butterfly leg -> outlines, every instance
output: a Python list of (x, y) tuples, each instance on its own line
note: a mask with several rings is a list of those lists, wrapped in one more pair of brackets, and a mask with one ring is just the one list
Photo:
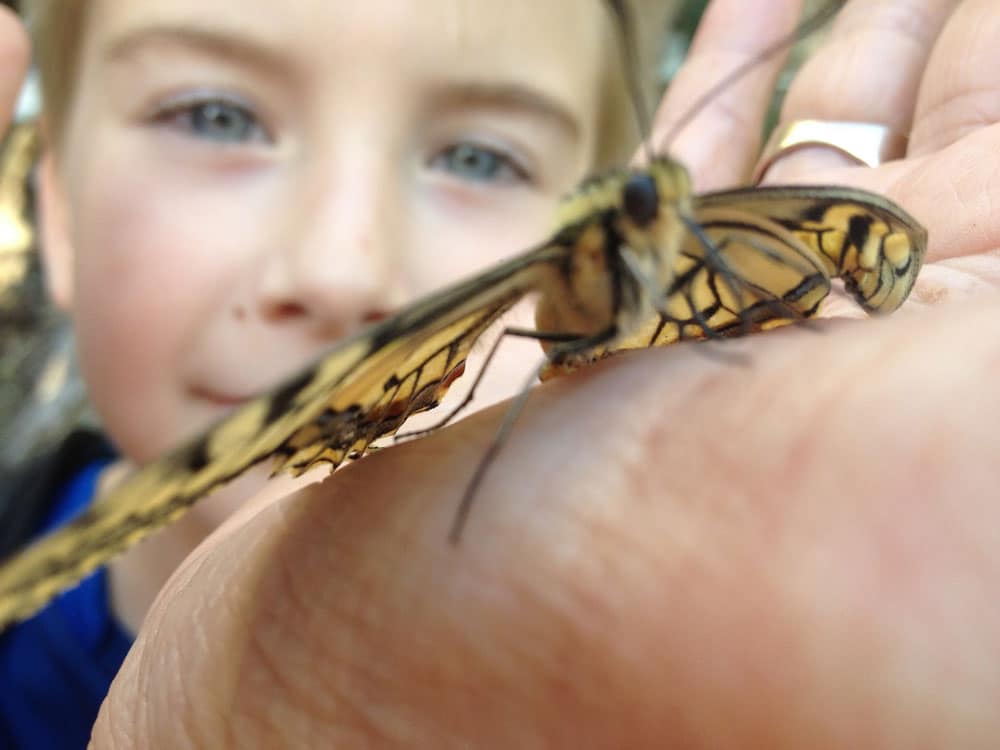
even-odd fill
[[(700, 338), (687, 335), (685, 321), (679, 320), (668, 309), (667, 301), (672, 294), (680, 294), (685, 301), (690, 312), (690, 318), (699, 328), (703, 338), (712, 341), (718, 341), (728, 338), (713, 327), (693, 298), (690, 289), (690, 278), (697, 269), (677, 277), (668, 292), (661, 290), (653, 280), (644, 272), (630, 248), (622, 247), (621, 254), (625, 267), (636, 281), (646, 292), (661, 319), (661, 324), (672, 323), (679, 333), (679, 341), (691, 340)], [(743, 354), (729, 351), (721, 351), (706, 347), (699, 347), (696, 351), (710, 358), (744, 366), (750, 362)]]
[[(743, 291), (743, 286), (737, 276), (726, 262), (723, 253), (723, 248), (716, 244), (706, 233), (700, 223), (693, 218), (682, 214), (681, 218), (689, 232), (695, 237), (704, 250), (706, 261), (710, 269), (721, 277), (723, 282), (736, 302), (741, 328), (741, 335), (749, 333), (752, 329), (742, 314), (746, 307)], [(721, 300), (721, 295), (716, 295)]]
[(761, 299), (761, 304), (766, 312), (774, 312), (780, 317), (793, 320), (804, 329), (813, 332), (822, 332), (822, 328), (811, 319), (817, 310), (816, 306), (804, 310), (795, 303), (818, 286), (825, 288), (820, 300), (825, 299), (833, 287), (829, 275), (816, 266), (806, 262), (792, 262), (787, 256), (779, 254), (765, 244), (756, 241), (751, 237), (742, 237), (742, 242), (775, 263), (785, 265), (801, 275), (803, 280), (796, 288), (790, 291), (784, 297), (779, 298), (740, 279), (741, 283), (753, 290)]
[[(753, 332), (757, 323), (770, 320), (783, 320), (794, 321), (812, 330), (819, 330), (808, 320), (816, 309), (804, 310), (794, 304), (800, 290), (793, 290), (791, 300), (776, 296), (773, 292), (749, 282), (732, 269), (725, 256), (726, 239), (718, 243), (712, 240), (697, 221), (689, 217), (683, 217), (686, 226), (704, 250), (706, 262), (714, 274), (720, 277), (735, 301), (736, 309), (730, 310), (739, 320), (738, 330), (728, 332), (727, 336), (742, 336)], [(767, 259), (791, 268), (802, 276), (811, 285), (817, 280), (829, 290), (830, 279), (815, 266), (807, 263), (792, 263), (788, 257), (777, 254), (771, 249), (740, 233), (739, 242), (754, 249)], [(757, 301), (752, 306), (746, 303), (748, 291)], [(716, 296), (721, 300), (721, 294), (717, 291)]]
[(575, 354), (582, 353), (607, 342), (617, 333), (617, 328), (613, 327), (594, 335), (584, 337), (564, 333), (533, 331), (529, 329), (506, 329), (498, 341), (511, 330), (510, 335), (533, 338), (537, 340), (551, 341), (557, 344), (539, 366), (535, 367), (517, 395), (511, 402), (499, 427), (466, 487), (455, 514), (448, 538), (453, 545), (457, 545), (467, 521), (475, 497), (489, 468), (495, 460), (506, 441), (530, 394), (532, 384), (547, 363), (559, 364)]

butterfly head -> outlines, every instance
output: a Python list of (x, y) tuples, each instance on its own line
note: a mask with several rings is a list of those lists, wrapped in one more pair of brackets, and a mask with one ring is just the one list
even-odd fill
[(618, 223), (623, 239), (638, 251), (656, 244), (668, 243), (680, 216), (690, 213), (691, 187), (690, 178), (687, 171), (682, 165), (668, 157), (657, 157), (648, 166), (628, 172), (622, 181), (618, 201)]
[(584, 336), (593, 336), (605, 331), (631, 329), (639, 319), (652, 315), (670, 282), (685, 230), (682, 217), (690, 215), (690, 179), (684, 167), (668, 157), (658, 157), (645, 167), (593, 178), (563, 202), (561, 217), (564, 226), (555, 234), (554, 243), (560, 250), (555, 277), (548, 283), (549, 292), (541, 294), (536, 311), (536, 321), (541, 330), (571, 331)]
[(626, 303), (624, 311), (628, 317), (647, 315), (655, 302), (652, 298), (655, 289), (659, 295), (669, 284), (685, 230), (683, 217), (691, 215), (691, 185), (688, 173), (684, 167), (669, 157), (657, 157), (644, 168), (630, 172), (622, 183), (616, 233), (620, 236), (620, 255), (629, 272), (629, 284), (632, 288), (631, 301)]

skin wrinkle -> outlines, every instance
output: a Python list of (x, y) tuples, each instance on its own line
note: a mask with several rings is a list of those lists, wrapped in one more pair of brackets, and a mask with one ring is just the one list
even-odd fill
[[(391, 711), (379, 710), (385, 695), (392, 693), (392, 671), (409, 650), (419, 648), (410, 633), (392, 639), (387, 623), (388, 614), (381, 602), (396, 600), (400, 582), (390, 579), (386, 574), (392, 567), (383, 567), (385, 558), (380, 554), (375, 560), (367, 584), (352, 583), (352, 587), (338, 597), (347, 601), (331, 608), (338, 616), (338, 631), (345, 633), (336, 639), (338, 669), (330, 676), (331, 694), (340, 698), (339, 703), (330, 706), (336, 721), (358, 733), (383, 738), (399, 735), (399, 726), (407, 723), (404, 716), (394, 717)], [(404, 611), (419, 612), (419, 601), (408, 607), (403, 607)], [(378, 648), (379, 641), (390, 645)]]
[[(609, 537), (599, 538), (598, 529), (593, 529), (593, 537), (579, 546), (599, 551), (607, 549), (629, 549), (627, 560), (635, 563), (632, 567), (638, 568), (661, 569), (665, 566), (654, 564), (644, 565), (642, 561), (651, 561), (650, 554), (654, 560), (657, 555), (655, 546), (648, 549), (636, 548), (635, 540), (623, 540), (619, 544), (615, 534)], [(600, 585), (600, 577), (593, 588), (601, 592), (597, 598), (603, 599), (605, 607), (615, 602), (614, 587), (607, 590)], [(690, 575), (677, 573), (677, 580), (670, 583), (664, 582), (664, 588), (671, 590), (690, 578), (697, 579), (697, 575)], [(588, 618), (576, 618), (577, 622), (593, 621), (592, 615), (587, 597), (580, 597), (580, 610), (588, 613)], [(592, 628), (599, 632), (603, 625), (609, 632), (618, 632), (620, 628), (614, 627), (614, 623), (606, 623), (599, 620)], [(616, 555), (618, 562), (613, 567), (620, 570), (622, 563), (620, 556)], [(593, 584), (593, 576), (581, 576), (583, 580)], [(621, 580), (619, 576), (606, 576), (616, 581)], [(687, 502), (688, 498), (681, 498), (679, 502)], [(633, 509), (633, 512), (642, 512), (642, 509)], [(656, 423), (663, 421), (657, 418)]]
[[(179, 719), (172, 729), (171, 740), (179, 748), (195, 748), (217, 745), (220, 735), (224, 735), (227, 718), (224, 711), (216, 709), (217, 695), (213, 701), (204, 701), (204, 695), (188, 682), (188, 676), (184, 668), (187, 653), (213, 653), (208, 641), (196, 636), (204, 632), (198, 625), (194, 626), (195, 638), (182, 643), (170, 637), (171, 627), (168, 619), (162, 618), (157, 622), (151, 623), (152, 632), (160, 631), (175, 644), (173, 648), (164, 649), (160, 659), (148, 658), (141, 659), (135, 683), (142, 689), (137, 694), (146, 694), (151, 691), (148, 686), (158, 680), (164, 672), (173, 676), (178, 687), (173, 691), (166, 691), (163, 695), (175, 695), (178, 704), (190, 706), (193, 710), (179, 710)], [(150, 745), (159, 732), (154, 721), (140, 722), (137, 747)], [(177, 710), (177, 705), (168, 705), (162, 700), (159, 712), (169, 715)], [(147, 712), (146, 702), (143, 700), (143, 713)], [(198, 623), (201, 619), (195, 618), (193, 622)]]
[[(240, 661), (254, 665), (250, 671), (241, 670), (235, 681), (235, 702), (245, 704), (246, 726), (254, 726), (254, 720), (263, 717), (268, 732), (262, 737), (255, 731), (234, 735), (234, 746), (244, 747), (252, 736), (263, 747), (272, 747), (281, 735), (283, 725), (294, 727), (295, 723), (284, 720), (281, 716), (283, 706), (308, 706), (308, 716), (320, 718), (320, 723), (326, 725), (337, 714), (330, 711), (338, 696), (336, 691), (327, 690), (328, 682), (323, 671), (311, 671), (310, 666), (318, 660), (326, 658), (323, 654), (298, 651), (294, 646), (282, 648), (282, 643), (297, 644), (304, 638), (306, 632), (298, 632), (315, 608), (315, 596), (311, 601), (300, 581), (309, 564), (300, 560), (297, 566), (288, 565), (289, 557), (279, 551), (276, 562), (262, 575), (256, 597), (264, 603), (281, 591), (281, 612), (264, 607), (257, 608), (248, 629), (254, 634), (247, 646), (248, 654)], [(269, 699), (263, 705), (258, 702), (259, 696), (276, 694), (283, 696), (277, 701)], [(280, 539), (278, 549), (283, 550), (293, 537)], [(310, 735), (307, 731), (295, 741), (301, 744)], [(298, 614), (288, 617), (288, 607)], [(279, 660), (269, 654), (281, 654)], [(314, 547), (319, 554), (322, 544)], [(343, 630), (350, 631), (354, 625), (349, 625)]]
[[(340, 654), (359, 654), (350, 664), (344, 662), (343, 657), (335, 657), (339, 667), (324, 678), (323, 672), (315, 674), (318, 684), (311, 684), (302, 692), (325, 696), (327, 700), (320, 703), (313, 700), (314, 716), (325, 717), (322, 723), (351, 725), (353, 733), (378, 734), (378, 722), (364, 720), (364, 704), (357, 690), (357, 679), (370, 672), (372, 666), (385, 658), (361, 646), (355, 637), (346, 642), (339, 636), (330, 641)], [(334, 633), (375, 636), (379, 633), (377, 611), (366, 607), (364, 603), (392, 597), (380, 596), (372, 591), (380, 586), (378, 577), (373, 578), (357, 571), (352, 578), (353, 593), (347, 600), (342, 596), (323, 597), (327, 604), (319, 610), (326, 613), (322, 623)], [(262, 651), (275, 650), (284, 654), (292, 674), (284, 682), (290, 681), (318, 655), (304, 652), (298, 659), (296, 649), (282, 648), (280, 644), (300, 642), (302, 634), (268, 627), (264, 611), (263, 632), (258, 643)], [(310, 569), (315, 566), (300, 559), (292, 566), (279, 564), (284, 574), (270, 577), (264, 586), (273, 591), (297, 591), (299, 587), (295, 570)], [(343, 554), (332, 550), (328, 553), (321, 540), (302, 540), (291, 536), (282, 547), (291, 553), (305, 543), (318, 559), (315, 564), (321, 568), (332, 567), (326, 559), (331, 552), (336, 556)], [(287, 623), (302, 622), (307, 633), (311, 628), (308, 613), (317, 609), (314, 596), (311, 607), (303, 607), (303, 618), (287, 618), (283, 613), (279, 621)], [(341, 513), (331, 519), (322, 518), (314, 529), (319, 537), (325, 536), (328, 530), (335, 533), (330, 523), (346, 520)], [(291, 555), (281, 554), (280, 561), (291, 560)], [(377, 527), (380, 522), (376, 519), (369, 522)], [(373, 507), (366, 504), (366, 513)], [(377, 574), (381, 566), (371, 571)]]
[[(626, 725), (639, 732), (650, 722), (639, 707), (653, 698), (643, 690), (644, 680), (629, 680), (630, 667), (640, 665), (641, 654), (630, 654), (629, 644), (615, 637), (628, 623), (616, 616), (614, 589), (601, 583), (605, 581), (613, 586), (621, 579), (613, 575), (626, 562), (638, 565), (645, 557), (643, 550), (632, 550), (627, 560), (602, 554), (601, 550), (630, 548), (614, 545), (620, 534), (605, 534), (600, 540), (595, 558), (582, 561), (590, 572), (580, 570), (550, 571), (544, 566), (538, 572), (549, 581), (544, 590), (533, 596), (521, 594), (523, 605), (543, 614), (548, 621), (547, 636), (525, 654), (524, 646), (511, 652), (519, 659), (530, 658), (540, 679), (532, 682), (533, 692), (522, 696), (526, 706), (536, 706), (541, 720), (548, 706), (562, 706), (567, 714), (601, 717), (600, 723), (611, 736), (602, 739), (585, 730), (578, 732), (563, 727), (540, 730), (539, 745), (549, 747), (579, 746), (587, 742), (602, 745), (612, 742), (613, 732)], [(589, 691), (586, 683), (570, 681), (566, 676), (582, 669), (590, 675), (590, 681), (602, 685), (603, 691)], [(615, 655), (593, 648), (593, 644), (610, 633), (617, 646)], [(581, 548), (605, 529), (584, 523), (581, 529)], [(577, 583), (577, 578), (592, 582), (591, 590)], [(603, 697), (604, 691), (617, 698), (609, 703)], [(540, 720), (529, 725), (545, 727)], [(560, 596), (550, 594), (554, 588)]]
[[(917, 153), (933, 150), (954, 143), (958, 138), (950, 128), (942, 128), (934, 114), (939, 110), (938, 100), (948, 100), (961, 95), (963, 91), (981, 88), (971, 83), (985, 73), (984, 68), (989, 69), (994, 45), (992, 40), (998, 27), (995, 14), (989, 15), (985, 7), (980, 18), (965, 22), (965, 28), (975, 28), (975, 37), (980, 37), (987, 41), (979, 44), (970, 43), (967, 34), (959, 41), (958, 23), (954, 21), (943, 32), (942, 39), (931, 58), (931, 72), (924, 84), (917, 106), (918, 122), (914, 134), (914, 142), (918, 148)], [(989, 102), (997, 98), (995, 85), (992, 91), (987, 87), (985, 99)], [(973, 5), (967, 2), (958, 12), (973, 14)], [(956, 82), (966, 82), (960, 89)]]
[[(767, 389), (760, 393), (754, 391), (752, 381), (749, 392), (745, 392), (747, 385), (739, 386), (744, 393), (739, 404), (728, 410), (721, 406), (734, 386), (733, 379), (742, 373), (741, 368), (729, 369), (723, 364), (712, 376), (698, 378), (699, 387), (693, 390), (685, 401), (701, 405), (693, 415), (682, 409), (669, 414), (661, 414), (649, 424), (650, 434), (639, 441), (648, 447), (649, 454), (643, 461), (644, 466), (656, 462), (663, 445), (672, 444), (675, 449), (682, 448), (672, 434), (678, 424), (692, 423), (700, 424), (707, 420), (719, 424), (716, 434), (722, 438), (696, 447), (695, 451), (709, 455), (711, 465), (718, 467), (720, 460), (724, 462), (723, 467), (712, 475), (723, 479), (729, 476), (737, 476), (743, 468), (742, 451), (733, 449), (725, 436), (735, 436), (736, 445), (747, 424), (759, 423), (759, 413), (773, 413), (772, 403), (777, 399), (784, 401), (788, 395)], [(790, 456), (780, 467), (770, 468), (760, 475), (764, 485), (771, 484), (767, 478), (773, 471), (792, 483), (793, 488), (800, 484), (792, 478), (802, 473), (783, 469), (795, 465)], [(752, 498), (766, 495), (766, 489), (742, 484), (742, 503), (748, 507), (753, 504)], [(816, 334), (789, 330), (779, 330), (769, 333), (767, 337), (811, 336)], [(747, 367), (748, 374), (752, 375), (760, 367), (762, 354), (758, 352), (753, 355)], [(787, 440), (789, 450), (808, 452), (805, 446), (810, 442), (807, 435), (805, 441)], [(800, 374), (800, 364), (792, 362), (788, 364), (789, 382), (794, 383)], [(726, 507), (731, 508), (734, 497), (731, 493)], [(705, 478), (699, 475), (694, 481), (694, 487)], [(784, 452), (776, 449), (773, 455), (778, 456)], [(727, 464), (730, 468), (729, 473), (724, 469)]]
[[(884, 561), (887, 550), (886, 541), (892, 541), (898, 524), (894, 522), (895, 517), (890, 508), (886, 508), (887, 512), (883, 515), (885, 526), (884, 530), (872, 529), (875, 538), (881, 537), (883, 541), (873, 545), (865, 544), (864, 548), (874, 548), (880, 551), (878, 559)], [(919, 476), (910, 477), (902, 476), (903, 480), (909, 479), (914, 485), (913, 492), (907, 492), (905, 488), (900, 488), (895, 495), (905, 502), (905, 498), (914, 495), (919, 496), (920, 492), (933, 494), (933, 490), (919, 480)], [(915, 559), (920, 560), (922, 564), (926, 564), (924, 560), (927, 551), (925, 543), (915, 543), (910, 546), (913, 551)], [(893, 629), (900, 620), (892, 611), (886, 613), (885, 624), (889, 629)], [(892, 581), (883, 589), (887, 592), (894, 590), (896, 581)], [(904, 604), (909, 604), (909, 598), (904, 591), (899, 591)], [(877, 565), (867, 573), (868, 577), (877, 570), (883, 569), (884, 565)], [(934, 524), (934, 530), (937, 534), (940, 525), (928, 518), (927, 524)], [(906, 371), (907, 363), (904, 361), (896, 368), (901, 371)], [(948, 588), (934, 587), (925, 587), (929, 590), (944, 591)], [(908, 565), (904, 564), (899, 567), (899, 573), (903, 574)], [(856, 579), (860, 582), (867, 580), (865, 575), (858, 575)], [(913, 513), (914, 509), (910, 506), (905, 509), (905, 513)], [(909, 576), (913, 577), (914, 571), (905, 571)], [(808, 575), (804, 585), (811, 585)], [(845, 497), (855, 497), (848, 492)], [(894, 486), (890, 482), (889, 489)], [(911, 349), (917, 349), (914, 345)], [(851, 559), (849, 555), (846, 559)]]
[[(712, 118), (713, 125), (723, 130), (728, 130), (738, 138), (742, 135), (743, 149), (753, 150), (760, 145), (760, 135), (755, 111), (749, 112), (731, 99), (724, 96), (719, 96), (706, 105), (705, 114)], [(731, 62), (719, 64), (719, 70), (733, 69), (744, 60), (735, 59)]]
[[(851, 3), (841, 12), (820, 52), (825, 61), (835, 56), (840, 62), (831, 73), (820, 60), (807, 62), (802, 75), (798, 76), (790, 91), (783, 109), (783, 121), (802, 118), (855, 119), (881, 122), (906, 132), (913, 113), (912, 104), (921, 84), (921, 73), (925, 68), (929, 43), (948, 18), (947, 5), (939, 6), (935, 12), (909, 14), (886, 2), (875, 6)], [(897, 47), (908, 39), (916, 41), (911, 51), (901, 53)], [(892, 68), (886, 68), (880, 61), (893, 58)], [(924, 33), (906, 31), (918, 25), (924, 28)], [(896, 24), (891, 21), (897, 14), (904, 19)], [(852, 112), (864, 105), (863, 115)], [(890, 76), (893, 86), (882, 84)], [(823, 80), (823, 87), (815, 85), (818, 80)]]
[[(926, 144), (925, 150), (938, 150), (944, 145), (958, 141), (974, 132), (990, 126), (1000, 117), (1000, 107), (996, 107), (997, 89), (984, 86), (953, 92), (951, 96), (935, 103), (931, 108), (921, 113), (921, 120), (914, 129), (922, 127), (938, 134), (942, 132), (941, 125), (934, 120), (940, 112), (947, 112), (951, 121), (945, 131), (950, 135), (946, 140), (939, 137), (931, 144)], [(955, 118), (955, 110), (963, 111), (967, 113), (964, 117)], [(967, 99), (969, 106), (961, 106)], [(989, 109), (990, 105), (994, 106), (993, 112)]]
[[(312, 725), (317, 717), (326, 716), (326, 711), (321, 710), (321, 702), (311, 688), (310, 680), (295, 675), (296, 671), (309, 676), (312, 672), (301, 660), (297, 663), (289, 658), (290, 652), (272, 649), (269, 644), (259, 645), (265, 634), (255, 634), (249, 644), (248, 658), (254, 663), (254, 672), (241, 682), (240, 692), (247, 691), (270, 695), (271, 699), (263, 703), (253, 699), (243, 701), (245, 709), (235, 714), (233, 738), (235, 747), (277, 747), (284, 743), (294, 746), (309, 747), (305, 741), (310, 733), (307, 727)], [(309, 722), (298, 722), (294, 720), (300, 711), (314, 720)], [(267, 625), (258, 621), (256, 627), (265, 630)]]
[[(761, 40), (775, 40), (784, 31), (791, 31), (797, 19), (800, 2), (762, 4), (751, 20), (743, 16), (741, 25), (731, 24), (730, 18), (740, 16), (741, 3), (726, 0), (708, 5), (700, 29), (712, 28), (712, 33), (696, 33), (688, 61), (671, 83), (668, 94), (657, 110), (650, 140), (656, 150), (680, 155), (692, 174), (696, 192), (744, 183), (757, 149), (747, 152), (731, 130), (716, 125), (708, 111), (703, 111), (696, 130), (689, 123), (677, 133), (673, 132), (675, 124), (687, 114), (705, 92), (707, 85), (717, 82), (727, 69), (720, 70), (715, 64), (717, 50), (733, 49), (733, 45), (756, 41), (758, 52), (764, 45)], [(764, 63), (759, 70), (745, 77), (719, 94), (716, 99), (735, 99), (741, 103), (732, 110), (750, 113), (756, 110), (759, 118), (763, 117), (769, 96), (783, 63), (779, 56)], [(751, 132), (760, 131), (755, 125)]]
[[(132, 695), (156, 695), (156, 691), (150, 689), (167, 662), (185, 663), (178, 650), (168, 648), (156, 655), (142, 650), (135, 667), (125, 683), (118, 687), (120, 678), (116, 678), (116, 688)], [(198, 743), (196, 739), (200, 734), (201, 714), (198, 710), (193, 711), (179, 710), (176, 725), (171, 728), (171, 737), (177, 748), (197, 747)], [(143, 700), (137, 710), (140, 719), (135, 721), (134, 744), (125, 746), (141, 747), (150, 744), (150, 738), (155, 737), (158, 731), (154, 717), (159, 713), (154, 706)], [(190, 699), (191, 686), (181, 680), (178, 691), (161, 693), (174, 696), (173, 705), (165, 707), (168, 714), (181, 706), (197, 707), (199, 703)], [(159, 631), (158, 622), (151, 624), (151, 634)], [(95, 728), (95, 735), (100, 734), (99, 724), (102, 713)], [(182, 675), (182, 671), (175, 670), (171, 673)], [(127, 720), (133, 720), (132, 715), (126, 715)], [(129, 689), (129, 684), (135, 685), (133, 689)]]
[(864, 7), (853, 5), (838, 17), (837, 22), (848, 35), (861, 36), (869, 32), (880, 35), (890, 32), (892, 37), (913, 44), (920, 51), (923, 58), (936, 40), (941, 21), (945, 19), (957, 2), (953, 0), (931, 3), (936, 6), (935, 10), (929, 9), (927, 0), (918, 0), (910, 3), (891, 3), (869, 4)]
[[(387, 655), (383, 654), (375, 658), (377, 658), (381, 660), (385, 660)], [(414, 682), (411, 680), (407, 680), (408, 683), (412, 684)], [(391, 660), (393, 656), (389, 655), (389, 659)], [(392, 642), (391, 638), (389, 641)]]
[[(655, 536), (641, 540), (622, 533), (626, 530), (619, 523), (617, 528), (613, 525), (588, 526), (582, 546), (598, 552), (598, 558), (588, 567), (600, 569), (601, 573), (581, 576), (593, 590), (574, 584), (571, 576), (567, 582), (579, 611), (588, 613), (586, 617), (570, 617), (569, 621), (579, 628), (588, 640), (601, 640), (605, 633), (620, 633), (637, 624), (632, 617), (624, 621), (619, 613), (625, 611), (615, 593), (622, 582), (629, 581), (634, 588), (637, 581), (646, 579), (646, 593), (631, 591), (631, 595), (648, 602), (654, 607), (667, 591), (669, 600), (687, 586), (687, 582), (710, 580), (716, 567), (711, 549), (691, 547), (664, 557), (664, 546), (649, 543)], [(651, 680), (647, 683), (641, 679), (627, 678), (622, 674), (623, 681), (604, 680), (609, 692), (620, 697), (620, 702), (629, 705), (634, 701), (638, 703), (659, 704), (668, 716), (674, 713), (665, 708), (678, 702), (663, 695), (663, 686), (657, 689)], [(630, 644), (615, 639), (614, 656), (603, 669), (611, 675), (621, 670), (642, 674), (650, 656), (642, 646), (631, 650)], [(675, 615), (667, 614), (668, 623), (648, 622), (649, 632), (655, 632), (661, 628), (684, 629)], [(661, 665), (659, 675), (666, 684), (672, 684), (669, 674), (682, 668), (679, 663)], [(653, 580), (646, 574), (648, 570), (670, 571), (669, 578)], [(621, 723), (642, 722), (641, 715), (631, 719), (627, 716), (621, 717)], [(689, 499), (679, 496), (675, 504), (683, 504)], [(671, 525), (663, 524), (663, 530), (669, 533)], [(595, 610), (604, 617), (594, 618)], [(734, 675), (729, 674), (727, 679), (732, 682)], [(584, 654), (593, 651), (585, 647)], [(658, 736), (654, 730), (648, 736)], [(641, 513), (642, 508), (632, 510)]]
[[(954, 191), (956, 202), (962, 210), (962, 214), (971, 217), (978, 215), (991, 215), (987, 212), (992, 206), (988, 205), (977, 211), (975, 206), (980, 201), (992, 201), (994, 186), (1000, 186), (1000, 164), (993, 160), (984, 160), (988, 172), (982, 173), (983, 165), (970, 165), (970, 170), (961, 177), (973, 179), (957, 179), (949, 185)], [(974, 244), (981, 253), (990, 248), (1000, 247), (1000, 228), (981, 221), (971, 221), (962, 227), (979, 238)], [(987, 137), (993, 133), (1000, 133), (1000, 125), (993, 125), (985, 135), (976, 135), (977, 139)], [(992, 234), (981, 234), (991, 230)], [(944, 255), (940, 257), (961, 257)]]
[[(241, 667), (249, 653), (247, 645), (254, 630), (245, 623), (246, 613), (238, 604), (245, 601), (256, 601), (254, 580), (244, 577), (236, 589), (239, 594), (233, 597), (227, 579), (236, 571), (226, 571), (220, 576), (218, 571), (224, 567), (224, 561), (207, 555), (202, 551), (192, 555), (193, 561), (179, 575), (171, 578), (161, 595), (169, 595), (171, 591), (185, 591), (198, 579), (214, 580), (218, 589), (198, 595), (195, 611), (210, 609), (217, 614), (220, 606), (232, 614), (225, 618), (226, 625), (223, 643), (240, 658), (226, 662), (227, 672), (225, 679), (219, 679), (217, 666), (212, 672), (212, 683), (216, 688), (210, 700), (191, 698), (187, 699), (193, 710), (182, 713), (188, 726), (187, 737), (193, 747), (216, 747), (222, 745), (222, 735), (231, 735), (229, 722), (233, 706), (238, 705), (238, 687)], [(186, 637), (178, 641), (176, 636), (165, 635), (172, 645), (165, 652), (180, 664), (201, 664), (204, 655), (213, 653), (219, 641), (218, 633), (203, 630), (195, 624), (196, 638)], [(153, 632), (161, 631), (165, 634), (186, 633), (191, 629), (177, 627), (175, 611), (169, 608), (153, 608), (153, 618), (144, 626)], [(139, 693), (153, 692), (151, 684), (163, 667), (143, 657), (138, 664), (139, 672), (135, 681)], [(182, 675), (179, 692), (183, 696), (196, 689), (200, 682), (198, 675), (171, 668), (168, 673)], [(196, 615), (191, 621), (195, 623), (211, 622), (214, 616), (201, 617)], [(161, 713), (168, 716), (176, 710), (176, 706), (166, 705)], [(248, 544), (261, 544), (260, 540), (251, 540), (246, 532), (241, 531)], [(155, 738), (157, 729), (149, 726), (147, 733)], [(273, 506), (266, 511), (274, 514), (277, 509)], [(117, 679), (111, 691), (119, 690)], [(265, 539), (264, 544), (275, 543)]]
[[(857, 579), (863, 581), (864, 579), (862, 576)], [(887, 618), (891, 622), (893, 618), (890, 616), (891, 617)], [(928, 489), (925, 487), (922, 488), (925, 492)], [(907, 512), (912, 512), (912, 510), (908, 510)], [(848, 498), (852, 495), (848, 494)], [(889, 521), (888, 517), (886, 520)]]
[[(585, 591), (578, 591), (574, 583), (573, 567), (560, 563), (560, 569), (565, 570), (567, 575), (556, 574), (553, 582), (546, 586), (546, 591), (554, 590), (565, 593), (562, 598), (580, 611), (588, 613), (586, 618), (573, 617), (571, 608), (567, 621), (573, 624), (574, 629), (584, 627), (588, 633), (592, 631), (599, 632), (603, 629), (609, 632), (616, 632), (621, 629), (612, 623), (605, 623), (601, 617), (594, 618), (595, 613), (591, 606), (591, 600), (597, 601), (604, 600), (605, 607), (614, 601), (614, 587), (607, 590), (599, 584), (593, 588), (601, 590), (601, 594), (595, 598), (592, 592), (588, 597)], [(635, 561), (635, 565), (642, 567), (642, 561), (645, 557), (642, 550), (636, 550), (633, 544), (626, 543), (616, 544), (607, 538), (594, 539), (590, 536), (597, 536), (601, 526), (593, 527), (588, 523), (589, 517), (585, 516), (581, 522), (590, 532), (582, 542), (573, 547), (583, 549), (630, 549), (628, 561)], [(534, 610), (546, 604), (543, 602), (536, 604), (528, 599)], [(582, 580), (591, 582), (594, 575), (581, 575)], [(555, 637), (555, 641), (560, 643), (564, 642), (564, 637)], [(613, 581), (614, 576), (603, 575), (598, 578), (607, 578)], [(618, 569), (621, 564), (620, 560), (611, 567)], [(561, 613), (566, 606), (561, 606), (557, 612)], [(597, 614), (605, 610), (598, 606)], [(627, 444), (632, 441), (625, 440), (621, 443)], [(526, 584), (530, 586), (532, 581), (527, 580)], [(601, 490), (597, 490), (598, 495), (603, 494)], [(597, 545), (591, 544), (595, 541), (600, 541)], [(553, 578), (549, 574), (546, 579)]]
[[(315, 689), (314, 681), (322, 684), (322, 674), (309, 670), (312, 661), (295, 652), (284, 652), (273, 645), (297, 634), (288, 631), (282, 624), (302, 622), (310, 610), (310, 597), (305, 587), (298, 585), (298, 578), (288, 566), (280, 563), (275, 566), (275, 576), (267, 576), (268, 586), (273, 579), (283, 593), (283, 612), (281, 618), (269, 617), (266, 609), (253, 622), (252, 635), (247, 645), (252, 663), (258, 663), (252, 656), (258, 654), (262, 669), (255, 668), (250, 674), (242, 672), (238, 692), (249, 694), (255, 714), (266, 717), (264, 722), (275, 732), (282, 724), (280, 714), (273, 716), (272, 709), (281, 705), (269, 701), (261, 706), (252, 696), (265, 693), (268, 685), (275, 685), (290, 705), (301, 705), (309, 715), (324, 716), (324, 691)], [(296, 673), (310, 677), (305, 680), (300, 676), (296, 679)], [(289, 610), (293, 613), (286, 620), (285, 613)], [(282, 657), (279, 661), (275, 655)]]

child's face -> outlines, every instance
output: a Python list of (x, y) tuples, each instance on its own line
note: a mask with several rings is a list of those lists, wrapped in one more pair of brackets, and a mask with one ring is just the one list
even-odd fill
[(148, 460), (311, 360), (332, 342), (405, 302), (545, 238), (555, 200), (587, 171), (593, 159), (602, 77), (615, 36), (601, 0), (362, 0), (93, 0), (84, 39), (75, 98), (57, 162), (66, 220), (45, 219), (56, 296), (73, 310), (82, 363), (93, 400), (118, 445), (131, 459)]

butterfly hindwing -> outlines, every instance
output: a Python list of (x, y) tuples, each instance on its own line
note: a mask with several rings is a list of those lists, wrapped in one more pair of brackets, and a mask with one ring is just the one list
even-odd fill
[(879, 195), (858, 189), (829, 186), (790, 186), (734, 190), (703, 195), (696, 198), (696, 210), (699, 220), (710, 212), (729, 209), (736, 213), (763, 217), (787, 229), (823, 263), (830, 278), (843, 278), (847, 289), (867, 312), (886, 313), (896, 310), (910, 293), (924, 258), (927, 242), (926, 230), (911, 216), (897, 205)]

